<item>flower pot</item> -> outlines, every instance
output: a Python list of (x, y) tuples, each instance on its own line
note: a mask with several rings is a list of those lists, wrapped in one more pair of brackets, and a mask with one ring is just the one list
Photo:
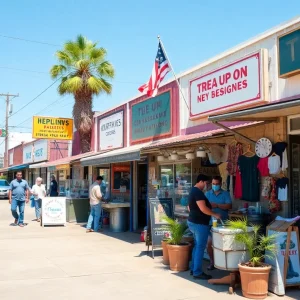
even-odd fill
[(162, 241), (163, 257), (163, 263), (164, 265), (168, 265), (170, 264), (169, 261), (169, 255), (167, 245), (168, 245), (166, 241)]
[(167, 246), (169, 255), (170, 267), (171, 271), (179, 271), (179, 272), (183, 271), (187, 271), (189, 268), (189, 262), (190, 244), (174, 245), (172, 245), (168, 244)]
[(238, 264), (239, 268), (241, 280), (242, 292), (244, 297), (252, 299), (265, 299), (268, 294), (268, 288), (269, 274), (272, 266), (267, 265), (264, 267), (251, 267), (244, 265)]

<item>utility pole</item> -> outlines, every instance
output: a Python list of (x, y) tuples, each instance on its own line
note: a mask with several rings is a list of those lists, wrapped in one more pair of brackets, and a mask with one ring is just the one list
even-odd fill
[(8, 94), (0, 94), (0, 96), (5, 96), (6, 98), (6, 109), (5, 126), (6, 135), (5, 138), (5, 166), (8, 167), (9, 165), (8, 147), (9, 138), (8, 127), (9, 109), (9, 107), (11, 99), (10, 99), (11, 97), (14, 98), (19, 96), (19, 94), (12, 94), (6, 93)]

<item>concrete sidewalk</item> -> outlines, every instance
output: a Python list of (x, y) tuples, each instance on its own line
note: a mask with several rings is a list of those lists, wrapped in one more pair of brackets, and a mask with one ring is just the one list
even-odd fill
[[(145, 255), (145, 245), (139, 242), (139, 235), (128, 233), (123, 234), (95, 233), (85, 233), (85, 229), (75, 224), (69, 224), (65, 227), (51, 227), (41, 228), (38, 223), (31, 221), (34, 217), (34, 210), (27, 206), (25, 212), (25, 219), (29, 226), (22, 228), (8, 226), (12, 219), (7, 201), (0, 201), (0, 300), (7, 300), (39, 300), (80, 300), (89, 298), (93, 299), (168, 300), (189, 299), (193, 300), (214, 299), (242, 299), (240, 290), (234, 295), (227, 295), (228, 286), (211, 286), (206, 282), (194, 281), (188, 272), (175, 274), (171, 272), (161, 264), (161, 257), (153, 259)], [(300, 299), (300, 289), (295, 289), (288, 292), (289, 297), (279, 297), (272, 295), (267, 299)], [(212, 272), (213, 277), (222, 277), (222, 272), (216, 270)]]

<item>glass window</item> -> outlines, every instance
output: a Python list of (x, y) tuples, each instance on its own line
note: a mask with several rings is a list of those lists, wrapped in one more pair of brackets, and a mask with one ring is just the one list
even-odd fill
[(175, 164), (175, 187), (190, 185), (191, 185), (191, 164), (189, 163), (185, 164)]
[(173, 164), (169, 164), (171, 165), (160, 165), (159, 169), (161, 181), (161, 187), (174, 187), (174, 174), (173, 169), (174, 171)]

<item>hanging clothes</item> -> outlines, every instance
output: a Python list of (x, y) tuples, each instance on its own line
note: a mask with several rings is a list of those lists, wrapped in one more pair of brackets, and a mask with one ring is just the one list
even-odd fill
[(229, 152), (228, 145), (225, 145), (223, 154), (221, 160), (221, 162), (227, 162), (228, 160), (228, 154)]
[(264, 157), (266, 158), (260, 158), (258, 163), (257, 168), (259, 169), (260, 173), (261, 176), (266, 177), (264, 176), (269, 176), (268, 158), (269, 157)]
[(264, 177), (262, 180), (262, 191), (261, 195), (266, 199), (270, 199), (270, 194), (272, 186), (272, 178), (270, 177)]
[(235, 176), (238, 164), (238, 160), (239, 156), (241, 156), (243, 152), (243, 147), (241, 143), (237, 143), (236, 145), (229, 145), (228, 148), (228, 161), (227, 170), (229, 174)]
[(223, 161), (222, 160), (224, 153), (224, 148), (218, 145), (214, 145), (209, 148), (210, 155), (209, 157), (210, 161), (212, 160), (215, 164), (219, 164)]
[(251, 202), (256, 202), (260, 201), (259, 190), (259, 175), (257, 166), (259, 159), (259, 157), (255, 155), (251, 157), (248, 157), (244, 155), (241, 155), (238, 159), (238, 165), (240, 170), (242, 183), (242, 199)]
[(270, 174), (277, 174), (279, 173), (281, 168), (280, 165), (280, 157), (277, 155), (273, 155), (275, 156), (271, 155), (273, 156), (268, 157), (268, 165)]
[(281, 178), (276, 181), (276, 185), (278, 196), (278, 200), (283, 201), (287, 201), (288, 199), (288, 185), (289, 181), (288, 178), (284, 177), (282, 178)]
[(242, 182), (241, 175), (239, 169), (237, 169), (236, 173), (236, 177), (234, 191), (234, 198), (237, 199), (241, 199), (242, 197)]
[(222, 178), (222, 189), (226, 191), (230, 190), (229, 189), (229, 186), (227, 184), (228, 171), (227, 170), (227, 162), (223, 162), (225, 163), (222, 163), (218, 166), (220, 174), (220, 175)]
[(270, 198), (269, 203), (269, 211), (270, 213), (274, 213), (280, 211), (281, 209), (281, 204), (279, 200), (277, 199), (276, 190), (276, 181), (273, 177), (272, 180), (272, 189)]
[(283, 154), (287, 147), (287, 143), (285, 142), (278, 142), (273, 145), (273, 149), (272, 151), (276, 153), (280, 158), (280, 167), (282, 166), (283, 156)]

